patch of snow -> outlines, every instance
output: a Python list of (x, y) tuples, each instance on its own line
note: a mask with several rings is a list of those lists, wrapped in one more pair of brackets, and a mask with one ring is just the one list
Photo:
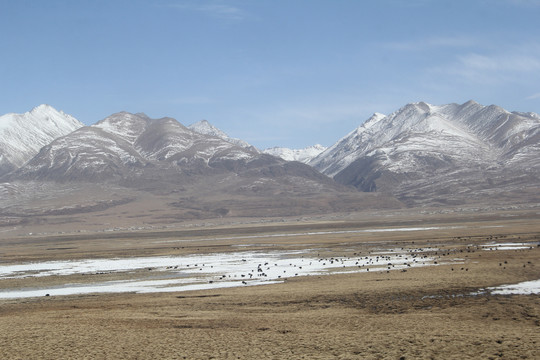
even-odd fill
[(527, 281), (515, 284), (504, 285), (495, 287), (485, 289), (491, 293), (491, 294), (496, 295), (533, 295), (540, 294), (540, 278), (539, 280)]

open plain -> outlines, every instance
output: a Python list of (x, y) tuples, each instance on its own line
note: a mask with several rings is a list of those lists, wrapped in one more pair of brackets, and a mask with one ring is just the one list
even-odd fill
[[(140, 259), (150, 257), (162, 258), (254, 253), (264, 257), (264, 253), (302, 254), (298, 259), (343, 262), (343, 272), (337, 267), (304, 276), (288, 272), (274, 281), (251, 286), (249, 278), (231, 278), (234, 287), (212, 287), (220, 282), (201, 277), (208, 287), (189, 291), (170, 289), (154, 292), (92, 293), (0, 299), (0, 352), (3, 359), (57, 358), (194, 359), (443, 359), (531, 359), (538, 358), (540, 343), (540, 295), (499, 295), (489, 288), (540, 279), (540, 227), (538, 209), (449, 213), (398, 210), (371, 214), (360, 213), (326, 218), (278, 219), (261, 223), (238, 220), (228, 223), (184, 226), (160, 231), (122, 231), (33, 236), (6, 236), (1, 245), (1, 266), (52, 261), (100, 259)], [(3, 294), (13, 290), (60, 288), (64, 286), (97, 284), (170, 277), (170, 273), (154, 268), (50, 275), (2, 276), (0, 289)], [(409, 260), (427, 259), (423, 266), (397, 266), (390, 263), (355, 266), (354, 260), (377, 258), (383, 262), (391, 253)]]

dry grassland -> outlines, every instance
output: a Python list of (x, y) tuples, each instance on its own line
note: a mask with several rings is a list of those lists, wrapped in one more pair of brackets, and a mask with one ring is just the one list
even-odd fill
[[(249, 226), (233, 226), (159, 233), (126, 233), (104, 238), (103, 234), (25, 239), (21, 238), (6, 239), (1, 246), (2, 259), (12, 261), (117, 256), (133, 256), (238, 251), (238, 244), (251, 244), (250, 250), (268, 248), (270, 241), (273, 249), (325, 249), (321, 256), (344, 255), (388, 247), (435, 247), (444, 265), (395, 271), (290, 278), (282, 284), (172, 293), (92, 295), (49, 297), (0, 301), (0, 358), (6, 359), (536, 359), (540, 358), (540, 295), (470, 295), (478, 289), (540, 278), (540, 247), (523, 250), (499, 251), (482, 251), (476, 246), (490, 241), (509, 242), (539, 242), (540, 224), (533, 213), (521, 217), (461, 218), (399, 219), (386, 226), (433, 226), (442, 228), (426, 231), (352, 233), (284, 236), (277, 238), (241, 238), (255, 235), (362, 229), (382, 227), (383, 223), (355, 221)], [(0, 287), (14, 287), (14, 280), (2, 280)], [(17, 285), (28, 286), (35, 280), (29, 279)]]

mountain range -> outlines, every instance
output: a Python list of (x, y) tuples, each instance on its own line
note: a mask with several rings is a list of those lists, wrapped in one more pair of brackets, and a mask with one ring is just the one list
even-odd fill
[[(372, 202), (378, 207), (399, 206), (398, 202), (389, 197), (387, 202), (375, 201), (353, 189), (340, 184), (309, 166), (299, 162), (291, 162), (263, 153), (246, 143), (229, 137), (206, 122), (198, 123), (188, 128), (171, 118), (152, 119), (141, 113), (120, 112), (112, 115), (90, 126), (82, 126), (53, 140), (42, 148), (30, 159), (13, 171), (5, 172), (0, 178), (0, 191), (4, 196), (0, 216), (23, 217), (38, 213), (43, 215), (86, 212), (120, 206), (131, 203), (126, 213), (137, 211), (145, 214), (127, 216), (159, 216), (160, 222), (165, 218), (177, 219), (208, 218), (226, 216), (266, 217), (356, 210), (364, 204)], [(43, 203), (47, 204), (40, 213), (36, 211)], [(66, 117), (65, 122), (70, 123), (71, 119)]]
[(9, 176), (14, 179), (68, 181), (115, 181), (124, 182), (160, 171), (169, 171), (173, 168), (179, 175), (193, 170), (203, 172), (213, 168), (218, 168), (232, 162), (242, 162), (257, 157), (258, 152), (241, 147), (215, 136), (206, 135), (190, 130), (172, 118), (151, 119), (144, 114), (134, 114), (123, 112), (112, 115), (94, 125), (83, 127), (53, 141), (41, 149), (39, 153), (23, 166)]
[[(242, 140), (233, 138), (204, 120), (186, 127), (172, 118), (152, 119), (141, 113), (118, 112), (90, 126), (85, 126), (74, 118), (43, 104), (24, 114), (7, 114), (0, 118), (0, 192), (5, 196), (12, 196), (11, 209), (16, 209), (18, 199), (30, 199), (50, 184), (67, 189), (64, 193), (85, 191), (85, 186), (104, 184), (101, 189), (115, 189), (113, 205), (138, 198), (131, 191), (140, 191), (160, 196), (168, 207), (182, 210), (182, 216), (208, 217), (217, 216), (258, 216), (325, 212), (408, 206), (441, 206), (491, 202), (495, 204), (539, 202), (540, 168), (540, 116), (534, 113), (509, 112), (495, 105), (487, 106), (470, 101), (463, 104), (432, 105), (422, 102), (408, 104), (390, 115), (376, 113), (358, 127), (328, 148), (318, 145), (299, 150), (272, 148), (261, 151)], [(90, 207), (109, 202), (95, 200)], [(107, 196), (114, 196), (106, 190), (97, 190)]]

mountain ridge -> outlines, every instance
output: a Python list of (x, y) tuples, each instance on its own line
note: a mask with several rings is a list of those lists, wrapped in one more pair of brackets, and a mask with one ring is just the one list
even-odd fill
[[(152, 119), (143, 113), (118, 112), (90, 126), (84, 126), (73, 118), (46, 105), (38, 106), (28, 113), (5, 116), (24, 116), (59, 117), (59, 124), (68, 123), (77, 129), (59, 126), (64, 132), (36, 152), (35, 156), (19, 166), (9, 164), (0, 175), (3, 181), (112, 182), (149, 189), (176, 188), (181, 183), (201, 182), (204, 177), (218, 181), (227, 181), (229, 185), (221, 187), (232, 194), (244, 188), (268, 195), (282, 192), (283, 187), (291, 189), (291, 181), (308, 186), (304, 191), (293, 185), (296, 192), (314, 194), (318, 191), (344, 191), (348, 186), (364, 192), (375, 192), (395, 197), (411, 206), (426, 204), (463, 203), (480, 196), (497, 196), (497, 189), (506, 194), (519, 194), (519, 189), (540, 187), (540, 115), (529, 112), (510, 112), (496, 105), (485, 106), (471, 100), (461, 104), (432, 105), (425, 102), (410, 103), (388, 115), (377, 113), (329, 147), (316, 146), (295, 150), (276, 147), (260, 151), (244, 141), (232, 138), (204, 119), (187, 127), (171, 118)], [(0, 161), (5, 161), (5, 155), (0, 152)]]

